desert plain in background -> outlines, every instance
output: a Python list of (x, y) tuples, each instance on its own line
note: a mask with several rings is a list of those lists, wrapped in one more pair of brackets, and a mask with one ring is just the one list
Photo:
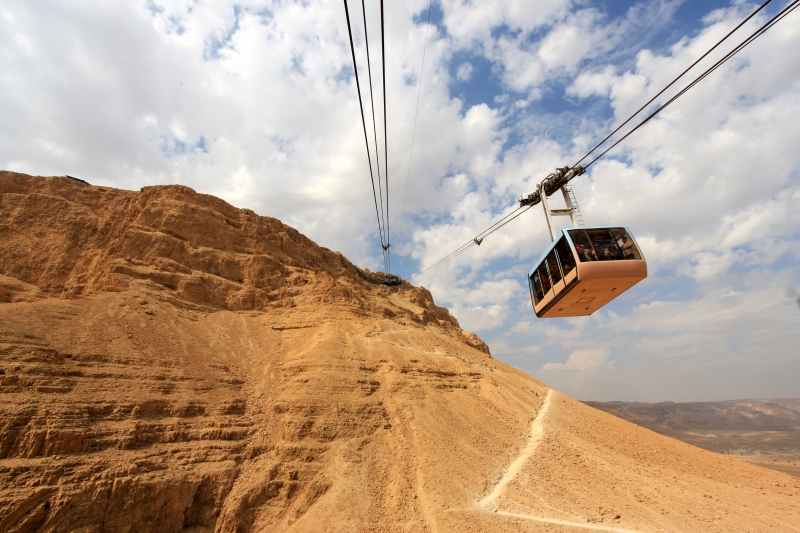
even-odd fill
[(791, 474), (800, 478), (800, 399), (736, 400), (717, 402), (688, 402), (684, 403), (668, 402), (651, 403), (629, 402), (584, 402), (589, 405), (662, 434), (675, 438), (707, 450), (736, 457), (742, 460)]
[(590, 407), (491, 357), (488, 347), (434, 302), (427, 290), (404, 282), (396, 288), (367, 282), (344, 256), (318, 246), (291, 227), (181, 186), (147, 187), (138, 192), (91, 186), (74, 179), (0, 172), (0, 531), (7, 532), (494, 532), (800, 532), (800, 479), (692, 446)]

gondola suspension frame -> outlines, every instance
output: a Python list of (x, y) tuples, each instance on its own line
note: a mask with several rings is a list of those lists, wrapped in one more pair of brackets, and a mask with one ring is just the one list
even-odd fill
[[(528, 275), (528, 280), (533, 308), (538, 317), (548, 318), (590, 315), (647, 276), (647, 265), (641, 250), (629, 230), (623, 227), (585, 227), (574, 193), (569, 187), (568, 182), (586, 172), (583, 166), (559, 168), (539, 183), (535, 191), (518, 197), (520, 207), (542, 204), (552, 244)], [(566, 205), (565, 209), (551, 209), (547, 198), (558, 190), (562, 193)], [(552, 219), (557, 216), (570, 216), (572, 228), (556, 231)], [(573, 240), (573, 236), (581, 237), (586, 240), (581, 247)], [(601, 242), (592, 239), (607, 233), (611, 239), (605, 238)]]

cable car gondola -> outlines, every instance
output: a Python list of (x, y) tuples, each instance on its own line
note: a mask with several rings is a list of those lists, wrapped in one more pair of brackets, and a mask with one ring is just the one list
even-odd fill
[(528, 275), (533, 308), (537, 316), (542, 318), (584, 316), (591, 314), (634, 285), (647, 277), (647, 266), (641, 251), (627, 228), (621, 227), (587, 227), (562, 230), (561, 235), (551, 246)]
[[(520, 206), (542, 203), (553, 243), (529, 273), (528, 280), (532, 304), (537, 317), (543, 318), (585, 316), (590, 315), (634, 285), (647, 277), (647, 264), (641, 251), (629, 230), (624, 227), (582, 227), (582, 221), (574, 195), (567, 184), (570, 180), (584, 173), (584, 167), (578, 167), (558, 169), (539, 184), (536, 192), (519, 197)], [(558, 239), (552, 223), (552, 216), (567, 216), (571, 218), (574, 227), (562, 230)], [(550, 210), (547, 196), (561, 189), (567, 208)]]

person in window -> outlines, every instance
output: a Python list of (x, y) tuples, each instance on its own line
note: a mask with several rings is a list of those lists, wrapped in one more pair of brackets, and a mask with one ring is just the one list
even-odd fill
[(612, 259), (616, 260), (624, 258), (623, 252), (612, 240), (612, 243), (608, 244), (603, 247), (603, 255), (605, 259)]
[(550, 279), (548, 275), (544, 269), (544, 265), (539, 267), (540, 279), (542, 283), (543, 293), (546, 294), (551, 290), (551, 284)]
[(596, 254), (594, 250), (590, 248), (580, 244), (575, 244), (576, 251), (578, 255), (582, 261), (597, 261), (598, 259)]
[(634, 246), (633, 242), (625, 235), (623, 235), (618, 242), (619, 245), (626, 259), (635, 259), (635, 255)]

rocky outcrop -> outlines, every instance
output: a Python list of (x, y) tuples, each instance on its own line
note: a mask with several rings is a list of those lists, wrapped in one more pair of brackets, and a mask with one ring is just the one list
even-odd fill
[[(97, 292), (126, 290), (134, 279), (156, 285), (165, 298), (171, 298), (185, 306), (212, 312), (289, 308), (312, 301), (318, 306), (346, 309), (367, 316), (388, 316), (409, 323), (438, 326), (489, 354), (486, 345), (462, 334), (457, 322), (446, 309), (436, 306), (428, 291), (403, 282), (399, 287), (374, 287), (359, 276), (356, 267), (340, 254), (316, 245), (300, 233), (272, 218), (259, 216), (249, 210), (235, 208), (215, 197), (199, 194), (181, 185), (146, 187), (139, 192), (97, 187), (66, 177), (41, 178), (0, 171), (0, 273), (32, 286), (49, 296), (68, 299)], [(417, 312), (392, 304), (390, 300), (370, 297), (397, 293), (414, 302)], [(0, 287), (0, 299), (7, 297)]]
[[(372, 330), (380, 322), (442, 335), (446, 342), (477, 348), (475, 358), (488, 356), (488, 348), (476, 336), (462, 331), (448, 311), (435, 305), (428, 291), (403, 283), (396, 287), (377, 286), (362, 279), (355, 267), (340, 254), (320, 247), (290, 227), (182, 186), (146, 187), (141, 193), (98, 187), (67, 178), (45, 178), (2, 172), (0, 176), (0, 305), (0, 346), (0, 531), (176, 531), (189, 530), (250, 531), (259, 523), (292, 523), (331, 488), (331, 476), (319, 463), (335, 442), (367, 439), (388, 424), (386, 409), (374, 393), (380, 385), (370, 364), (363, 362), (348, 370), (346, 389), (357, 397), (344, 404), (330, 402), (331, 385), (323, 381), (309, 387), (310, 361), (283, 366), (288, 344), (286, 338), (327, 328), (329, 324), (356, 319)], [(264, 371), (275, 385), (264, 389)]]

